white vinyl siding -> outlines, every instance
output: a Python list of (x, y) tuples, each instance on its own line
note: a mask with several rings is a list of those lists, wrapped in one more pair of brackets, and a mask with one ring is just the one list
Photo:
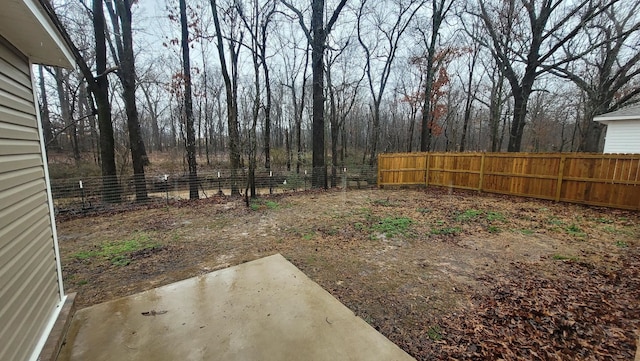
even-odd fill
[(48, 323), (61, 300), (54, 245), (53, 230), (49, 210), (43, 158), (41, 151), (40, 138), (34, 101), (29, 63), (27, 59), (16, 52), (4, 39), (0, 38), (0, 326), (0, 360), (28, 360), (37, 350), (38, 344), (47, 331)]
[(607, 122), (607, 127), (604, 150), (604, 153), (640, 153), (640, 119), (636, 120), (616, 120)]

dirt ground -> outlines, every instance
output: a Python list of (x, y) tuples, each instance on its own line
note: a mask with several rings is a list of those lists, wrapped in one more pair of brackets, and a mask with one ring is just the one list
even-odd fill
[(640, 329), (640, 213), (511, 197), (433, 188), (419, 190), (373, 190), (319, 191), (263, 197), (247, 208), (240, 198), (216, 197), (195, 201), (59, 220), (58, 229), (66, 292), (78, 292), (77, 302), (80, 308), (279, 252), (358, 315), (417, 359), (633, 360)]

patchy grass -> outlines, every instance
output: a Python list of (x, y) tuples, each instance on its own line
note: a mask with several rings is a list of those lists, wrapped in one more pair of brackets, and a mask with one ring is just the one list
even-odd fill
[(549, 224), (553, 226), (558, 227), (562, 226), (564, 224), (563, 221), (558, 218), (554, 216), (547, 218), (548, 225)]
[(159, 247), (160, 245), (152, 240), (147, 234), (141, 233), (130, 239), (119, 241), (108, 241), (101, 244), (98, 249), (79, 251), (71, 255), (78, 260), (99, 259), (105, 259), (115, 266), (125, 266), (131, 263), (130, 254), (137, 251)]
[(565, 228), (566, 233), (575, 237), (582, 238), (586, 237), (586, 233), (577, 225), (575, 224), (571, 224), (571, 225)]
[(482, 212), (482, 211), (474, 209), (469, 209), (471, 210), (466, 210), (462, 213), (460, 214), (456, 217), (456, 221), (462, 222), (466, 222), (474, 219), (483, 213)]
[(384, 234), (388, 238), (390, 238), (399, 235), (406, 235), (410, 227), (413, 222), (413, 220), (407, 217), (386, 217), (375, 223), (371, 226), (371, 230), (380, 233)]
[(615, 245), (620, 248), (627, 248), (629, 246), (627, 242), (623, 241), (616, 241)]
[(280, 206), (277, 202), (270, 200), (256, 199), (251, 200), (251, 201), (249, 206), (251, 210), (256, 211), (263, 209), (266, 209), (275, 210), (280, 208)]
[(427, 331), (427, 334), (429, 338), (433, 341), (440, 341), (443, 337), (441, 328), (437, 325), (433, 325), (435, 326), (431, 326)]
[[(418, 360), (513, 359), (597, 359), (600, 354), (616, 359), (634, 359), (639, 318), (637, 276), (640, 266), (639, 215), (635, 212), (605, 210), (601, 208), (434, 188), (423, 190), (387, 190), (309, 191), (301, 194), (264, 197), (256, 212), (244, 206), (243, 199), (232, 197), (202, 199), (164, 207), (61, 220), (58, 229), (63, 274), (69, 292), (78, 292), (78, 307), (85, 307), (198, 275), (279, 253), (354, 312)], [(117, 246), (103, 249), (101, 240), (131, 240), (144, 234), (153, 243), (163, 244), (163, 248), (147, 251), (123, 246), (123, 257), (115, 257)], [(399, 233), (387, 242), (371, 242), (372, 237), (390, 231)], [(589, 242), (577, 242), (567, 230), (589, 234)], [(277, 211), (271, 211), (265, 200), (279, 204)], [(111, 266), (128, 262), (126, 256), (131, 260), (127, 267)], [(574, 345), (581, 345), (578, 357)], [(605, 217), (614, 223), (597, 220)], [(375, 199), (386, 200), (375, 205)]]
[(500, 212), (494, 211), (489, 211), (487, 212), (486, 213), (486, 219), (491, 222), (498, 221), (500, 222), (504, 222), (506, 219), (504, 215)]

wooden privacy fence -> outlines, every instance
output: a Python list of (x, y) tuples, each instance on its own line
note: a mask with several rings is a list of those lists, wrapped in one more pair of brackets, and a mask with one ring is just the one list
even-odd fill
[(522, 196), (568, 202), (635, 210), (640, 210), (640, 154), (632, 155), (577, 153), (397, 153), (378, 155), (378, 186), (430, 185)]

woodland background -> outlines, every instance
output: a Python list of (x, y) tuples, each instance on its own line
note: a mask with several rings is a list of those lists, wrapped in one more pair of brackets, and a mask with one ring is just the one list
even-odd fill
[(301, 173), (309, 168), (313, 187), (335, 186), (343, 167), (375, 167), (378, 153), (424, 151), (601, 152), (604, 126), (593, 121), (593, 117), (640, 101), (640, 2), (612, 0), (499, 0), (477, 1), (447, 0), (342, 0), (338, 1), (232, 0), (159, 1), (151, 0), (53, 0), (50, 10), (58, 16), (60, 28), (72, 45), (77, 67), (72, 70), (37, 67), (40, 107), (52, 178), (100, 176), (103, 201), (120, 202), (124, 180), (133, 182), (137, 201), (148, 200), (148, 178), (177, 169), (188, 179), (191, 198), (198, 198), (198, 173), (228, 170), (232, 194), (247, 188), (247, 194), (256, 195), (256, 178), (275, 169)]

